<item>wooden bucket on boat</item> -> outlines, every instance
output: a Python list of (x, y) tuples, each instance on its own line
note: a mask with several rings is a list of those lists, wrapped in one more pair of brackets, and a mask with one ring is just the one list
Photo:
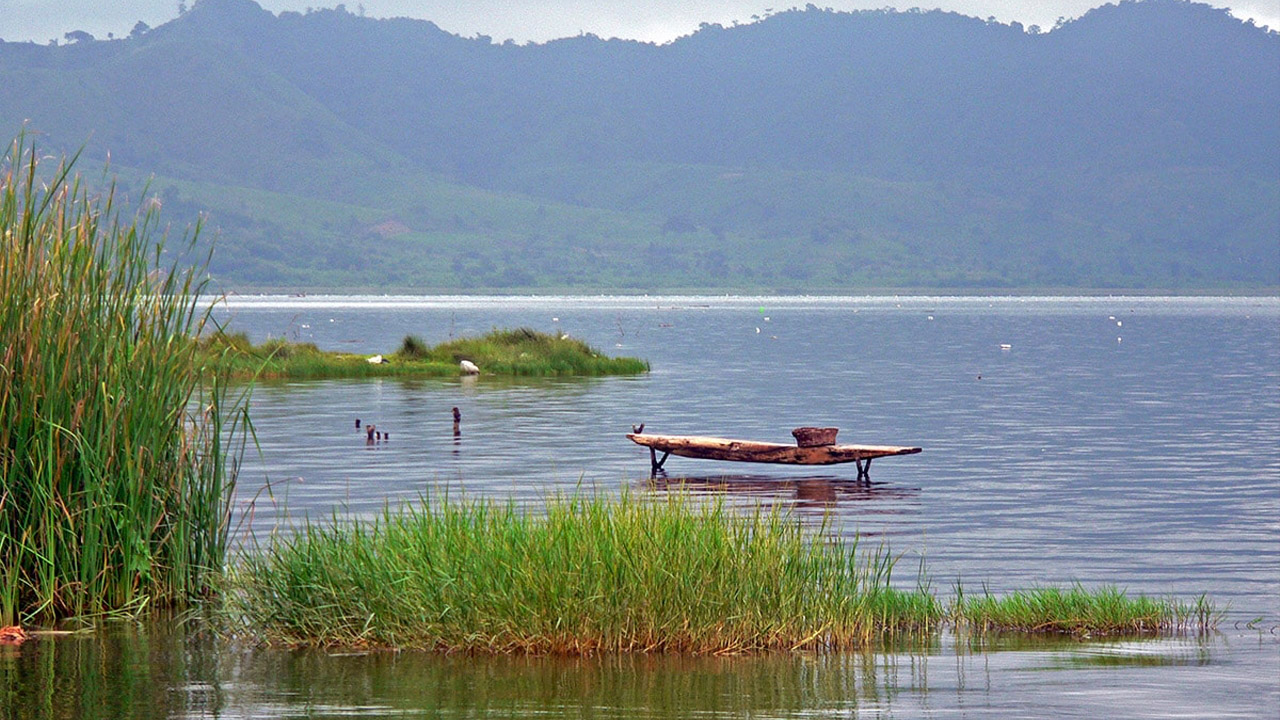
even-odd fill
[(834, 445), (839, 429), (834, 427), (797, 427), (792, 432), (799, 447), (817, 447)]

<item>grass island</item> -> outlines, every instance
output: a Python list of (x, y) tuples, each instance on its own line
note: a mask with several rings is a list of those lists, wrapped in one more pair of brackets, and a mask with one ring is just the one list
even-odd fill
[(482, 336), (459, 338), (431, 346), (415, 335), (406, 336), (398, 349), (389, 354), (372, 356), (321, 350), (314, 343), (294, 342), (276, 338), (254, 346), (244, 333), (214, 332), (200, 341), (202, 364), (207, 368), (224, 372), (235, 379), (312, 379), (398, 376), (417, 377), (449, 377), (467, 374), (461, 364), (465, 361), (474, 365), (485, 375), (532, 377), (633, 375), (649, 372), (647, 361), (628, 357), (609, 357), (581, 340), (565, 334), (554, 335), (525, 328), (495, 329)]

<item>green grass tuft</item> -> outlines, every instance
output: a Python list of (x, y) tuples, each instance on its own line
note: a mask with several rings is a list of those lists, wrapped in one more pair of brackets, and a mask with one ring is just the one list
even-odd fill
[(1048, 587), (1016, 592), (999, 598), (986, 593), (976, 597), (958, 596), (951, 612), (956, 621), (972, 631), (1015, 631), (1035, 633), (1059, 633), (1079, 636), (1141, 634), (1156, 632), (1207, 628), (1217, 624), (1220, 615), (1204, 595), (1191, 604), (1171, 598), (1159, 599), (1141, 595), (1132, 598), (1114, 585), (1091, 590), (1076, 585), (1068, 589)]
[(234, 612), (260, 640), (290, 645), (392, 646), (457, 651), (546, 653), (653, 652), (733, 653), (774, 649), (865, 647), (877, 639), (928, 631), (943, 617), (943, 606), (926, 591), (900, 591), (889, 586), (893, 562), (885, 553), (857, 554), (855, 546), (813, 544), (794, 518), (776, 510), (734, 515), (721, 504), (696, 506), (680, 496), (649, 503), (626, 494), (619, 500), (575, 497), (551, 499), (542, 515), (487, 501), (429, 500), (421, 508), (387, 513), (372, 524), (314, 524), (246, 555), (233, 575)]
[(400, 349), (396, 353), (396, 355), (406, 360), (415, 359), (424, 359), (428, 355), (430, 348), (421, 338), (413, 335), (406, 335), (402, 342)]

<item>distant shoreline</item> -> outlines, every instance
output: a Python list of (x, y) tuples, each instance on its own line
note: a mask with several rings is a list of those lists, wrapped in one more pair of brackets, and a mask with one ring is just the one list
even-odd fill
[(841, 291), (833, 290), (757, 292), (739, 288), (727, 289), (687, 288), (652, 290), (627, 289), (597, 290), (578, 288), (541, 288), (536, 290), (510, 291), (495, 289), (471, 292), (457, 289), (387, 288), (346, 287), (342, 288), (240, 288), (221, 292), (229, 299), (261, 297), (307, 299), (317, 297), (443, 298), (452, 297), (473, 299), (492, 298), (525, 298), (534, 299), (567, 298), (579, 299), (592, 298), (812, 298), (839, 299), (905, 297), (934, 298), (1017, 298), (1021, 299), (1078, 297), (1083, 298), (1121, 297), (1126, 298), (1155, 298), (1174, 297), (1197, 298), (1280, 298), (1280, 286), (1265, 287), (1184, 289), (1099, 288), (872, 288)]

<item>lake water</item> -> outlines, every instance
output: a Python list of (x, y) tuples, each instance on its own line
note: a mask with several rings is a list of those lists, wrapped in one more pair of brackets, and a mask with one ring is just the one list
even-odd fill
[[(267, 384), (254, 390), (252, 411), (261, 449), (247, 455), (236, 500), (239, 531), (263, 536), (300, 517), (371, 516), (385, 507), (443, 491), (536, 504), (556, 492), (697, 492), (740, 505), (779, 504), (816, 523), (829, 512), (842, 533), (901, 555), (897, 581), (913, 585), (920, 562), (941, 594), (960, 581), (970, 592), (1080, 583), (1190, 599), (1207, 592), (1227, 612), (1219, 631), (1208, 636), (1091, 642), (995, 638), (979, 647), (946, 634), (925, 645), (858, 654), (747, 657), (465, 658), (415, 654), (338, 655), (234, 648), (168, 624), (117, 628), (90, 638), (52, 638), (0, 653), (0, 716), (379, 717), (961, 717), (1276, 717), (1280, 712), (1280, 312), (1278, 298), (726, 298), (233, 297), (219, 317), (258, 341), (274, 335), (367, 354), (390, 352), (407, 333), (433, 342), (515, 325), (572, 334), (609, 353), (644, 357), (654, 369), (641, 377), (576, 380), (370, 380)], [(650, 432), (788, 441), (795, 425), (838, 425), (842, 443), (921, 445), (924, 453), (875, 461), (869, 485), (857, 483), (852, 465), (810, 469), (670, 458), (665, 478), (651, 479), (648, 454), (623, 436), (642, 421)], [(354, 426), (355, 417), (391, 434), (371, 446)], [(461, 435), (452, 433), (453, 406), (462, 410)]]

